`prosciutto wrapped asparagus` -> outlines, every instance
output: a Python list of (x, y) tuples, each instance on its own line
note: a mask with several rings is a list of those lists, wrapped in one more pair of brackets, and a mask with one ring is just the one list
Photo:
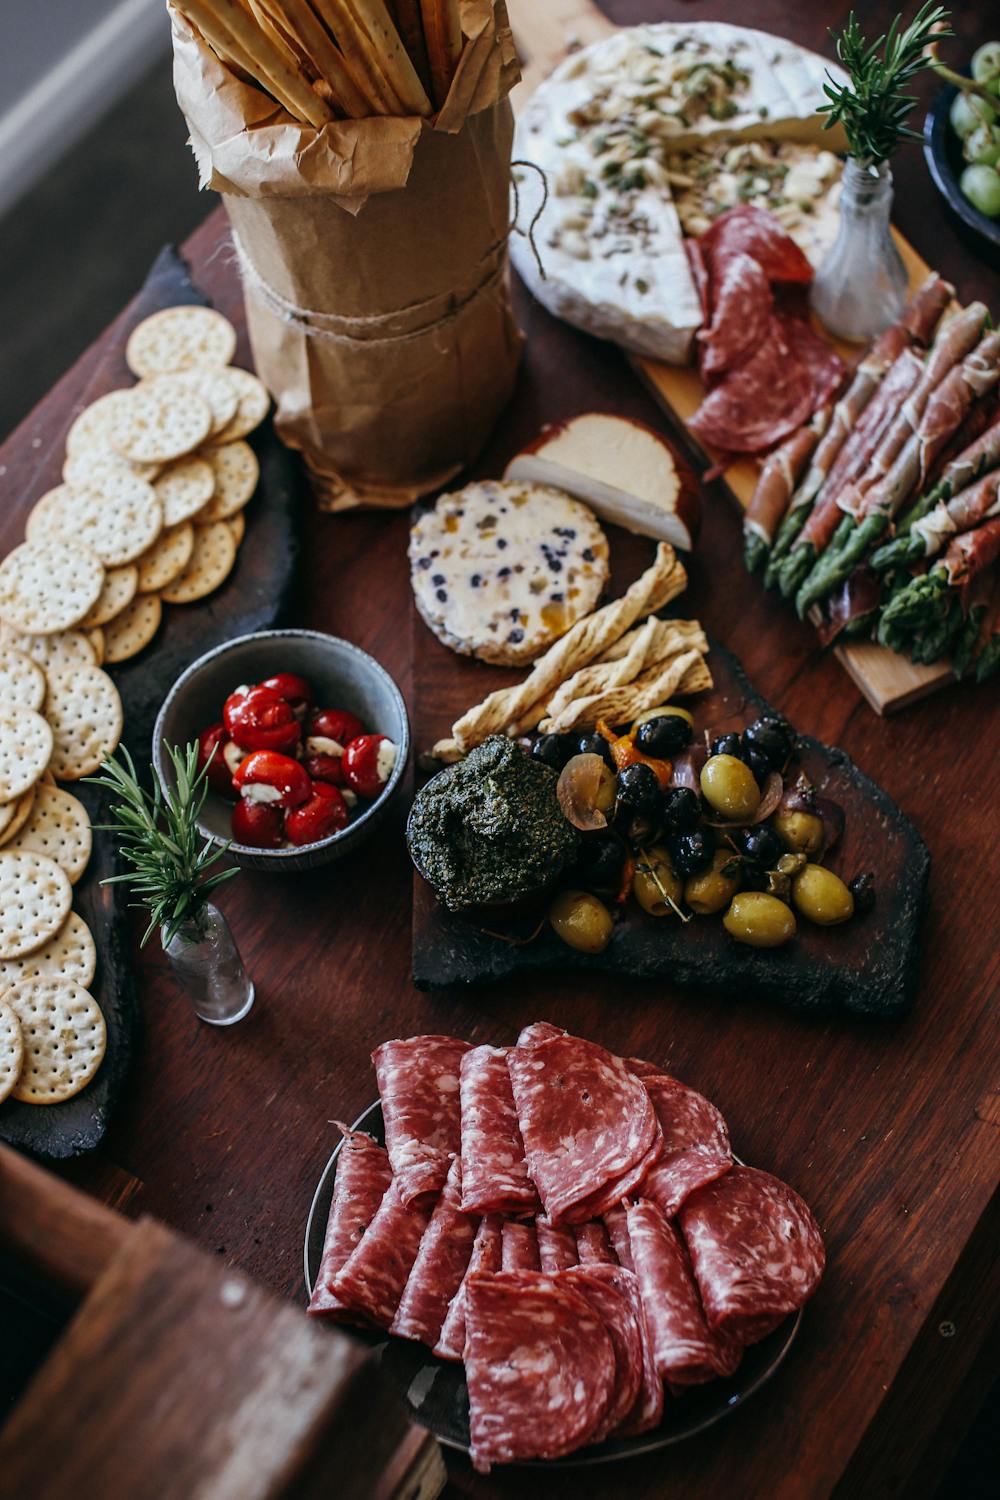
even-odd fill
[(973, 529), (953, 538), (942, 560), (928, 572), (917, 577), (892, 598), (883, 611), (879, 624), (877, 638), (883, 644), (899, 650), (915, 637), (937, 626), (951, 609), (950, 591), (963, 589), (992, 565), (1000, 555), (1000, 516), (995, 516)]
[[(977, 508), (986, 493), (974, 482), (1000, 466), (1000, 420), (997, 420), (946, 466), (937, 483), (920, 497), (900, 521), (895, 539), (877, 550), (872, 556), (871, 565), (879, 572), (911, 563), (940, 550), (940, 545), (931, 545), (934, 535), (939, 534), (942, 541), (984, 518)], [(943, 517), (946, 513), (955, 524), (949, 526)]]
[(798, 479), (824, 433), (830, 420), (831, 410), (828, 404), (818, 410), (808, 424), (800, 428), (767, 457), (744, 518), (744, 561), (748, 572), (753, 573), (763, 561), (770, 550), (778, 524), (785, 513)]

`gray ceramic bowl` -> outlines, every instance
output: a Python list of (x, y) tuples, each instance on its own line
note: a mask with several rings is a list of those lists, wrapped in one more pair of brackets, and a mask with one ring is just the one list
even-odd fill
[[(224, 700), (240, 683), (255, 683), (284, 670), (304, 675), (313, 685), (319, 705), (345, 709), (356, 714), (371, 732), (385, 734), (400, 747), (396, 764), (380, 799), (357, 811), (346, 828), (313, 845), (268, 850), (232, 843), (229, 851), (241, 866), (269, 871), (294, 872), (310, 869), (341, 858), (358, 848), (374, 831), (400, 787), (409, 749), (409, 727), (404, 701), (393, 679), (372, 657), (347, 641), (312, 630), (270, 630), (235, 638), (200, 657), (179, 677), (162, 705), (155, 724), (152, 751), (156, 771), (167, 786), (173, 781), (165, 744), (184, 745), (220, 719)], [(199, 825), (204, 835), (219, 843), (230, 839), (231, 802), (209, 790)]]

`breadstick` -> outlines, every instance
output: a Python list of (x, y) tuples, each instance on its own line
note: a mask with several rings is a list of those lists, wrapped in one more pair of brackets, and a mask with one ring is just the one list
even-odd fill
[(708, 650), (707, 640), (698, 622), (672, 622), (651, 618), (644, 625), (629, 633), (631, 640), (629, 648), (609, 660), (607, 653), (602, 659), (579, 671), (561, 685), (547, 704), (548, 716), (556, 717), (564, 707), (575, 699), (633, 682), (644, 672), (686, 650), (695, 649), (703, 654)]
[(390, 9), (400, 36), (426, 92), (431, 96), (432, 88), (427, 53), (420, 10), (420, 0), (390, 0)]
[(312, 8), (323, 23), (337, 45), (343, 57), (344, 64), (355, 84), (370, 102), (374, 113), (389, 115), (402, 115), (406, 113), (401, 100), (393, 89), (372, 55), (370, 40), (348, 0), (311, 0)]
[(263, 33), (269, 37), (277, 49), (285, 58), (289, 65), (304, 73), (312, 84), (316, 75), (307, 54), (296, 38), (284, 29), (283, 19), (272, 19), (264, 8), (261, 0), (243, 0), (244, 4)]
[(465, 751), (482, 742), (491, 733), (506, 732), (509, 725), (517, 724), (536, 704), (543, 703), (566, 678), (595, 659), (641, 617), (663, 606), (684, 589), (687, 575), (669, 543), (659, 543), (653, 564), (620, 598), (578, 621), (545, 652), (522, 683), (510, 689), (497, 690), (453, 724), (452, 736)]
[(179, 7), (217, 51), (220, 47), (258, 80), (263, 88), (274, 96), (293, 117), (318, 129), (334, 118), (333, 112), (294, 68), (289, 65), (270, 38), (265, 35), (235, 0), (179, 0)]
[(459, 13), (458, 0), (420, 0), (422, 18), (435, 104), (439, 109), (444, 104), (462, 51), (463, 43)]
[(352, 118), (366, 118), (371, 112), (371, 106), (348, 72), (341, 55), (306, 0), (251, 0), (257, 6), (261, 6), (266, 10), (275, 26), (291, 29), (320, 77), (328, 84), (342, 112)]
[[(623, 724), (648, 708), (657, 707), (679, 690), (691, 674), (711, 679), (700, 652), (689, 650), (658, 666), (629, 684), (575, 699), (558, 713), (542, 721), (539, 727), (543, 733), (559, 733), (580, 728), (593, 728), (601, 718), (611, 725)], [(685, 685), (684, 691), (693, 691), (690, 686)]]
[(377, 63), (393, 90), (402, 102), (406, 113), (427, 116), (433, 112), (431, 103), (386, 7), (385, 0), (348, 0), (354, 12), (371, 41)]
[[(708, 649), (707, 638), (699, 621), (689, 621), (672, 619), (664, 620), (656, 619), (655, 624), (655, 648), (659, 655), (649, 660), (661, 659), (672, 653), (675, 642), (680, 641), (705, 653)], [(595, 665), (616, 662), (630, 653), (634, 641), (646, 626), (640, 626), (626, 633), (596, 660)]]

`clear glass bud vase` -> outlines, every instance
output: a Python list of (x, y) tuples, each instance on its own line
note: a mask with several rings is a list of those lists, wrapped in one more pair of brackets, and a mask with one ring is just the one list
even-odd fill
[(863, 166), (851, 159), (845, 163), (840, 204), (840, 217), (838, 238), (815, 276), (810, 304), (831, 334), (850, 341), (867, 342), (897, 319), (905, 304), (908, 281), (907, 272), (890, 234), (889, 224), (893, 193), (891, 170), (887, 161), (874, 166)]
[(196, 919), (179, 930), (168, 943), (165, 939), (165, 930), (161, 930), (161, 940), (172, 971), (189, 996), (196, 1014), (202, 1020), (218, 1026), (232, 1025), (245, 1017), (252, 1007), (255, 993), (226, 919), (214, 905), (207, 903)]

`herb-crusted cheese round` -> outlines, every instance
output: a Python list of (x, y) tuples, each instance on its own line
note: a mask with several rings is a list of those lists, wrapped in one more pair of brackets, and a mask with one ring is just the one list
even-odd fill
[(608, 576), (608, 544), (601, 528), (588, 508), (550, 487), (514, 482), (484, 480), (443, 496), (413, 524), (410, 540), (411, 579), (417, 607), (431, 630), (451, 649), (497, 664), (516, 665), (530, 662), (596, 605)]

